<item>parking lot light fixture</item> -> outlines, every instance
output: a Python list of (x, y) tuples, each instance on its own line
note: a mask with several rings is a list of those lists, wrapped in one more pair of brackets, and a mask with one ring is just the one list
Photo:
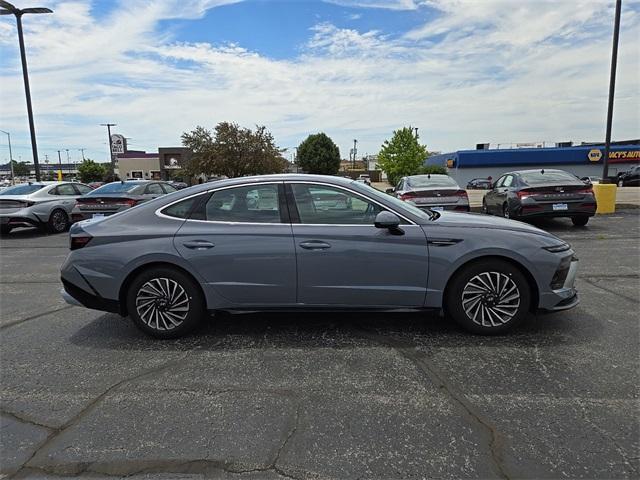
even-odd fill
[(54, 13), (48, 8), (41, 7), (33, 8), (19, 9), (10, 3), (3, 0), (0, 0), (0, 15), (14, 15), (16, 19), (22, 67), (29, 123), (33, 158), (36, 180), (40, 182), (40, 172), (38, 158), (37, 148), (30, 90), (26, 57), (23, 34), (22, 23), (22, 16), (25, 14), (33, 14)]
[(11, 175), (11, 179), (12, 185), (15, 185), (14, 170), (13, 165), (12, 150), (11, 146), (10, 133), (6, 131), (0, 129), (0, 133), (1, 132), (7, 135), (8, 139), (9, 155), (9, 162)]

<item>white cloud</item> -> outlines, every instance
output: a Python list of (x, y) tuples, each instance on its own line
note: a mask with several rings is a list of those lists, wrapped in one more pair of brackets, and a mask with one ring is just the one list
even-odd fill
[[(500, 142), (546, 140), (601, 140), (604, 136), (612, 15), (610, 4), (584, 2), (573, 14), (567, 2), (546, 3), (532, 0), (505, 3), (498, 1), (469, 2), (429, 0), (429, 7), (438, 11), (438, 16), (399, 39), (374, 30), (362, 32), (323, 22), (313, 28), (298, 58), (275, 60), (235, 44), (181, 43), (157, 28), (160, 21), (173, 18), (197, 18), (218, 2), (172, 0), (161, 2), (126, 2), (100, 21), (94, 19), (89, 1), (58, 2), (55, 15), (30, 17), (25, 23), (28, 40), (33, 96), (40, 150), (52, 156), (57, 148), (89, 148), (90, 155), (104, 160), (106, 132), (97, 124), (115, 120), (119, 131), (131, 138), (132, 148), (149, 149), (178, 144), (181, 133), (198, 125), (211, 126), (225, 119), (247, 125), (266, 124), (282, 146), (295, 146), (308, 134), (323, 130), (335, 138), (345, 156), (354, 137), (359, 139), (359, 152), (374, 153), (393, 129), (409, 124), (419, 127), (422, 139), (433, 149), (445, 150), (469, 147), (480, 141)], [(640, 50), (637, 35), (640, 17), (628, 2), (623, 18), (614, 131), (615, 138), (637, 137), (640, 130), (639, 97)], [(0, 128), (13, 131), (17, 150), (27, 159), (29, 144), (21, 77), (15, 44), (15, 31), (0, 22), (0, 47), (16, 60), (0, 73)], [(413, 8), (418, 2), (395, 2)]]

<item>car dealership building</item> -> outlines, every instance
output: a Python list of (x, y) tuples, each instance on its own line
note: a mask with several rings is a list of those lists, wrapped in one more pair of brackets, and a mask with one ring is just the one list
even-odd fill
[[(582, 177), (601, 177), (604, 157), (604, 144), (586, 144), (575, 145), (569, 142), (550, 147), (498, 148), (489, 148), (489, 144), (478, 144), (476, 150), (460, 150), (455, 152), (432, 155), (426, 160), (425, 165), (437, 165), (447, 167), (450, 175), (463, 187), (472, 179), (492, 177), (494, 180), (507, 171), (531, 169), (561, 169)], [(640, 139), (613, 143), (609, 153), (609, 177), (617, 177), (618, 173), (624, 172), (640, 162)]]

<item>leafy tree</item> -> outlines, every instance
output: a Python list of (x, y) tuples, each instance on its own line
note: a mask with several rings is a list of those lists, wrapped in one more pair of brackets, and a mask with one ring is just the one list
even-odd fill
[(304, 172), (308, 173), (317, 174), (334, 175), (339, 171), (340, 165), (340, 154), (338, 146), (325, 133), (317, 133), (319, 134), (310, 135), (298, 146), (297, 153), (297, 162)]
[(182, 166), (186, 173), (193, 176), (201, 174), (212, 175), (224, 175), (230, 178), (254, 174), (280, 173), (286, 170), (287, 163), (282, 154), (285, 150), (277, 147), (271, 133), (263, 126), (256, 126), (255, 130), (243, 128), (234, 123), (222, 122), (215, 127), (213, 132), (199, 126), (192, 131), (183, 133), (182, 138), (183, 145), (190, 148), (193, 153), (189, 162)]
[(17, 177), (28, 177), (30, 174), (30, 168), (27, 162), (18, 162), (14, 160), (12, 160), (13, 168), (14, 175)]
[(418, 174), (428, 155), (426, 146), (419, 144), (417, 135), (414, 134), (414, 129), (409, 126), (393, 132), (392, 140), (385, 140), (378, 155), (378, 163), (380, 167), (387, 175), (389, 182), (394, 186), (402, 176)]
[(103, 164), (97, 163), (90, 159), (85, 159), (77, 168), (80, 179), (83, 183), (102, 181), (107, 173), (107, 168)]

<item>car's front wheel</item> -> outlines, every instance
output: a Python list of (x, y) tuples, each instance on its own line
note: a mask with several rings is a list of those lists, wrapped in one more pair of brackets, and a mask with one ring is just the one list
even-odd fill
[(12, 228), (8, 225), (3, 225), (0, 225), (0, 234), (5, 235), (9, 234)]
[(486, 201), (487, 200), (483, 198), (482, 203), (482, 212), (485, 214), (489, 214), (489, 211), (488, 206)]
[(572, 217), (571, 219), (574, 226), (585, 226), (588, 222), (590, 217), (586, 216), (578, 216), (576, 217)]
[(176, 269), (161, 267), (157, 267), (144, 271), (135, 278), (128, 289), (127, 300), (127, 309), (135, 325), (144, 332), (152, 336), (165, 339), (181, 337), (193, 330), (204, 316), (206, 311), (202, 293), (198, 285), (187, 275)]
[(445, 302), (445, 309), (457, 323), (472, 333), (488, 335), (503, 333), (523, 321), (528, 315), (531, 298), (530, 290), (527, 280), (518, 268), (505, 261), (496, 259), (478, 261), (465, 267), (455, 275), (448, 287)]

